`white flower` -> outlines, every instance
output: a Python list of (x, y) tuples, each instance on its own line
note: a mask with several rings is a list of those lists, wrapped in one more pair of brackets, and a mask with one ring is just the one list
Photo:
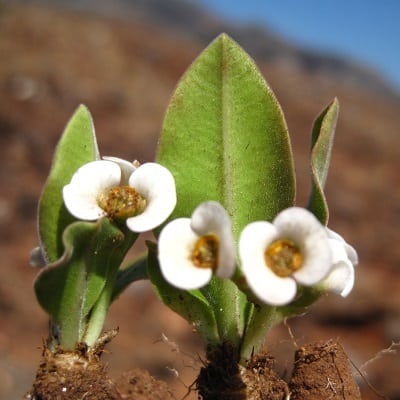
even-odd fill
[(332, 269), (327, 278), (322, 281), (321, 285), (324, 289), (329, 290), (341, 295), (342, 297), (346, 297), (351, 291), (354, 285), (354, 268), (358, 263), (358, 256), (356, 250), (350, 245), (338, 234), (330, 229), (326, 228), (327, 229), (332, 255)]
[(129, 181), (129, 179), (131, 175), (140, 165), (140, 163), (136, 160), (132, 162), (117, 157), (105, 156), (104, 155), (103, 160), (111, 161), (119, 165), (121, 172), (120, 184), (123, 185), (127, 185)]
[(214, 273), (221, 278), (231, 278), (235, 268), (235, 252), (230, 219), (225, 209), (218, 202), (211, 201), (200, 204), (194, 211), (191, 218), (177, 218), (164, 227), (160, 234), (158, 242), (158, 256), (161, 270), (164, 277), (170, 284), (182, 289), (197, 289), (207, 284)]
[(164, 222), (174, 209), (176, 202), (176, 194), (174, 178), (167, 168), (155, 163), (146, 163), (137, 167), (133, 164), (121, 159), (107, 156), (104, 160), (99, 160), (87, 163), (77, 170), (68, 185), (63, 187), (63, 196), (66, 207), (74, 217), (84, 220), (96, 220), (105, 216), (118, 220), (125, 220), (129, 229), (135, 232), (142, 232), (150, 230)]
[(306, 286), (312, 286), (318, 283), (326, 277), (332, 267), (332, 256), (326, 229), (316, 218), (312, 213), (305, 209), (296, 207), (292, 207), (284, 210), (278, 214), (272, 223), (262, 221), (250, 223), (242, 232), (239, 241), (239, 250), (242, 270), (249, 286), (258, 298), (263, 302), (274, 305), (283, 305), (292, 301), (295, 297), (297, 290), (297, 283)]

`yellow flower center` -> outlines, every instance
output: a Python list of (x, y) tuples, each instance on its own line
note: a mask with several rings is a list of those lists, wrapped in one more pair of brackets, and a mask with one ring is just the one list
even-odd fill
[(102, 196), (98, 200), (98, 204), (107, 214), (111, 219), (126, 219), (142, 213), (146, 207), (147, 202), (133, 187), (127, 186), (118, 186), (111, 188), (107, 194)]
[(191, 260), (196, 267), (203, 268), (211, 268), (214, 272), (217, 268), (218, 262), (219, 240), (217, 236), (213, 234), (208, 234), (200, 237), (196, 242), (192, 251), (191, 256)]
[(264, 255), (265, 261), (267, 265), (277, 276), (281, 277), (285, 277), (290, 276), (294, 272), (300, 269), (302, 265), (303, 261), (303, 257), (298, 247), (291, 241), (287, 239), (279, 239), (270, 244), (265, 251)]

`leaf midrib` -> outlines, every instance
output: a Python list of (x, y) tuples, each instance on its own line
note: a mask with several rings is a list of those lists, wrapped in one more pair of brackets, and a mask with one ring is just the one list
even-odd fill
[(227, 84), (228, 78), (228, 72), (227, 68), (228, 62), (226, 58), (226, 52), (225, 39), (220, 42), (222, 47), (221, 52), (221, 82), (222, 86), (221, 90), (222, 112), (222, 140), (223, 144), (222, 148), (223, 172), (222, 182), (223, 186), (223, 195), (224, 205), (230, 216), (233, 217), (233, 201), (232, 192), (233, 194), (232, 185), (232, 167), (229, 156), (231, 147), (230, 138), (229, 113), (229, 85)]

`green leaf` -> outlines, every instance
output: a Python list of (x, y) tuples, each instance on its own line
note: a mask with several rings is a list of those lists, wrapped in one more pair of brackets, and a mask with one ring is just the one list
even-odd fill
[(334, 136), (339, 110), (339, 104), (336, 97), (323, 111), (317, 118), (314, 123), (312, 131), (311, 160), (311, 167), (312, 189), (308, 205), (308, 209), (319, 219), (322, 224), (326, 224), (328, 220), (329, 214), (327, 202), (324, 193), (324, 188), (328, 172)]
[[(172, 98), (166, 114), (156, 160), (170, 169), (175, 179), (177, 191), (177, 205), (170, 219), (181, 217), (190, 217), (194, 209), (201, 203), (208, 200), (218, 201), (226, 208), (232, 219), (233, 235), (237, 239), (242, 229), (250, 222), (257, 220), (272, 220), (279, 211), (293, 205), (295, 192), (293, 164), (288, 132), (282, 111), (275, 97), (252, 60), (231, 38), (224, 34), (216, 39), (195, 61), (180, 81)], [(230, 281), (213, 281), (201, 291), (210, 303), (216, 317), (221, 341), (228, 339), (236, 344), (243, 329), (246, 307), (239, 291)]]
[(115, 300), (130, 284), (139, 280), (143, 280), (148, 279), (147, 268), (147, 253), (146, 255), (142, 255), (135, 260), (129, 265), (124, 267), (117, 272), (116, 278), (113, 287), (112, 300)]
[(217, 200), (225, 207), (232, 218), (233, 230), (235, 239), (247, 223), (256, 220), (272, 220), (280, 210), (293, 205), (295, 188), (292, 154), (286, 124), (279, 104), (251, 58), (227, 35), (222, 34), (196, 59), (179, 83), (167, 110), (157, 156), (158, 162), (169, 168), (175, 178), (177, 190), (177, 205), (170, 219), (181, 217), (189, 217), (199, 204), (208, 200)]
[(47, 313), (52, 316), (60, 330), (60, 343), (65, 350), (73, 349), (77, 343), (81, 341), (86, 329), (86, 319), (101, 295), (107, 282), (112, 280), (121, 260), (121, 248), (124, 243), (124, 234), (105, 217), (96, 223), (86, 222), (76, 222), (69, 225), (64, 231), (63, 240), (65, 251), (62, 257), (56, 262), (42, 269), (35, 282), (34, 288), (39, 303)]
[(47, 262), (54, 262), (60, 258), (63, 252), (62, 239), (62, 235), (65, 227), (75, 220), (68, 212), (65, 207), (62, 196), (62, 187), (69, 183), (75, 171), (84, 164), (99, 159), (99, 152), (97, 146), (91, 115), (86, 107), (81, 104), (75, 112), (66, 127), (56, 149), (50, 173), (43, 190), (39, 204), (38, 219), (39, 234), (42, 251)]
[(158, 296), (164, 304), (188, 321), (201, 336), (206, 346), (216, 346), (220, 341), (215, 316), (212, 309), (206, 299), (199, 290), (181, 290), (170, 285), (164, 278), (161, 273), (157, 258), (157, 253), (153, 249), (149, 249), (148, 260), (148, 275), (155, 291)]

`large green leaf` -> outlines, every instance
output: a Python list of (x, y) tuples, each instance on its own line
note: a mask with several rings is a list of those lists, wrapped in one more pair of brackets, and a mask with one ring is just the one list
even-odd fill
[(323, 111), (317, 118), (314, 123), (312, 131), (311, 159), (312, 189), (309, 201), (308, 207), (324, 225), (327, 223), (329, 214), (327, 202), (324, 193), (324, 188), (328, 172), (330, 162), (330, 158), (339, 110), (339, 104), (337, 99), (335, 98)]
[(66, 127), (56, 149), (50, 173), (43, 190), (39, 204), (38, 220), (39, 234), (43, 254), (47, 262), (54, 262), (60, 258), (63, 252), (62, 239), (62, 235), (65, 227), (75, 220), (69, 213), (64, 206), (62, 195), (62, 190), (63, 186), (69, 183), (75, 171), (84, 164), (99, 158), (99, 154), (91, 116), (88, 110), (85, 106), (81, 105), (75, 112)]
[[(247, 224), (255, 220), (272, 220), (280, 210), (293, 205), (295, 192), (293, 164), (288, 132), (282, 111), (275, 97), (250, 57), (228, 35), (222, 34), (196, 59), (179, 83), (167, 110), (156, 160), (170, 169), (175, 178), (177, 190), (177, 205), (170, 219), (181, 217), (190, 217), (194, 209), (201, 203), (208, 200), (218, 201), (226, 208), (232, 219), (232, 229), (236, 239)], [(242, 335), (246, 311), (246, 300), (231, 281), (213, 280), (202, 292), (212, 308), (217, 321), (221, 341), (231, 340), (235, 346)]]
[(153, 285), (155, 292), (164, 304), (188, 321), (201, 336), (204, 341), (206, 346), (208, 345), (212, 346), (220, 343), (220, 339), (218, 333), (217, 323), (212, 309), (206, 299), (199, 290), (182, 290), (174, 287), (167, 283), (161, 273), (157, 258), (157, 249), (150, 246), (148, 258), (148, 275)]
[(233, 230), (236, 239), (245, 225), (254, 220), (272, 220), (279, 211), (294, 204), (294, 177), (292, 156), (286, 124), (279, 104), (252, 60), (235, 42), (223, 33), (196, 59), (179, 83), (166, 113), (157, 159), (162, 164), (170, 169), (175, 178), (177, 189), (177, 205), (170, 219), (184, 216), (189, 218), (196, 206), (207, 200), (218, 200), (227, 210), (232, 218)]
[(121, 255), (124, 242), (124, 234), (106, 218), (95, 223), (87, 222), (76, 222), (69, 225), (64, 231), (63, 242), (65, 249), (63, 256), (57, 261), (42, 269), (35, 282), (35, 292), (39, 303), (47, 313), (52, 316), (60, 330), (60, 342), (64, 349), (73, 349), (77, 343), (81, 341), (86, 329), (87, 317), (103, 292), (106, 283), (112, 281), (121, 260)]

